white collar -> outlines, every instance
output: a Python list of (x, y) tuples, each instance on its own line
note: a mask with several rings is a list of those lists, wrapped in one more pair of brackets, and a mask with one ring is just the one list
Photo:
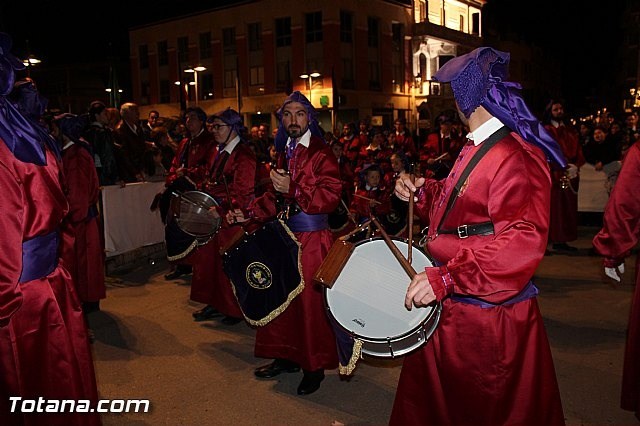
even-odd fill
[(367, 183), (365, 187), (367, 191), (375, 190), (379, 187), (376, 187), (378, 186), (372, 187), (368, 184)]
[(237, 134), (236, 137), (230, 141), (225, 145), (224, 150), (225, 151), (230, 154), (232, 153), (232, 152), (240, 141), (240, 138)]
[(564, 125), (563, 123), (552, 119), (551, 118), (550, 123), (554, 128), (557, 128)]
[[(299, 139), (298, 137), (297, 145), (301, 144), (306, 148), (308, 148), (310, 143), (311, 134), (309, 129), (307, 129), (307, 130)], [(287, 143), (288, 147), (291, 143), (291, 138), (289, 136)]]
[(476, 147), (499, 129), (505, 125), (496, 117), (492, 117), (477, 128), (472, 132), (467, 133), (467, 139), (474, 141), (473, 142)]
[(196, 138), (202, 134), (204, 132), (205, 128), (203, 128), (205, 127), (201, 128), (199, 132), (194, 136), (191, 137), (192, 140)]
[(62, 148), (63, 151), (67, 149), (71, 146), (75, 144), (75, 142), (73, 140), (69, 139), (65, 141), (65, 145)]

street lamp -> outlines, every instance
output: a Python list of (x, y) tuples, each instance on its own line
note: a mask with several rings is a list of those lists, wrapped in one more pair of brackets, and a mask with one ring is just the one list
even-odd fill
[(414, 77), (413, 82), (411, 86), (412, 90), (411, 91), (413, 103), (413, 117), (412, 121), (414, 121), (413, 126), (417, 136), (419, 136), (419, 127), (418, 123), (419, 119), (419, 113), (417, 107), (417, 100), (416, 98), (417, 94), (422, 94), (422, 78), (420, 73)]
[(630, 108), (635, 108), (640, 107), (640, 88), (631, 88), (630, 91), (631, 99), (631, 103)]
[(110, 105), (112, 105), (116, 107), (116, 108), (119, 107), (121, 94), (123, 93), (123, 89), (117, 89), (107, 88), (106, 87), (105, 92), (109, 93)]
[(309, 88), (309, 101), (312, 105), (313, 104), (312, 99), (312, 87), (313, 83), (312, 79), (320, 77), (322, 75), (318, 72), (313, 72), (309, 74), (308, 73), (304, 73), (299, 76), (302, 79), (308, 80)]
[(197, 107), (198, 103), (198, 73), (206, 70), (207, 68), (203, 66), (198, 66), (194, 67), (191, 67), (184, 70), (184, 72), (190, 73), (194, 73), (194, 84), (195, 104)]
[(27, 72), (27, 77), (30, 77), (30, 68), (35, 65), (41, 63), (41, 60), (37, 58), (33, 55), (29, 55), (27, 58), (22, 61), (26, 68)]

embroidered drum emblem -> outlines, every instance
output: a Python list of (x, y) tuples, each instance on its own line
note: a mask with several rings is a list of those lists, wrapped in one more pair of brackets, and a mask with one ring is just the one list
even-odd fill
[(267, 266), (260, 262), (253, 262), (248, 265), (246, 269), (246, 280), (249, 285), (254, 288), (259, 289), (266, 289), (270, 287), (272, 283), (272, 274)]

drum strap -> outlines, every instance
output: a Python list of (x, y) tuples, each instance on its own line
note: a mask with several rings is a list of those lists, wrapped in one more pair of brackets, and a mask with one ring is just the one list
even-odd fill
[(225, 151), (221, 151), (219, 155), (214, 162), (210, 171), (210, 174), (213, 179), (214, 183), (218, 183), (223, 173), (226, 163), (230, 157), (229, 153)]
[[(473, 169), (486, 153), (490, 149), (499, 141), (512, 132), (505, 126), (503, 126), (482, 143), (481, 147), (472, 158), (461, 174), (448, 200), (446, 209), (441, 219), (437, 229), (437, 234), (446, 233), (457, 233), (461, 238), (465, 238), (470, 235), (475, 235), (467, 233), (464, 237), (457, 231), (461, 228), (468, 230), (471, 228), (480, 227), (477, 229), (483, 229), (480, 233), (484, 233), (488, 231), (487, 222), (475, 225), (462, 225), (454, 230), (442, 231), (441, 227), (456, 201), (459, 193), (462, 186)], [(492, 225), (490, 231), (493, 232), (493, 225), (489, 221), (488, 223)]]

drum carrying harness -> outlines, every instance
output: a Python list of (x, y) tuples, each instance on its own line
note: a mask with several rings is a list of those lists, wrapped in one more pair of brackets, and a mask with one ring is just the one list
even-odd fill
[(499, 141), (511, 133), (511, 132), (505, 125), (485, 140), (480, 148), (472, 158), (461, 174), (448, 200), (445, 211), (439, 223), (436, 233), (433, 238), (440, 234), (452, 234), (457, 236), (458, 238), (463, 239), (473, 235), (490, 235), (494, 233), (493, 223), (489, 221), (476, 224), (464, 224), (452, 229), (441, 229), (459, 194), (461, 188), (472, 170), (486, 153), (490, 149)]

